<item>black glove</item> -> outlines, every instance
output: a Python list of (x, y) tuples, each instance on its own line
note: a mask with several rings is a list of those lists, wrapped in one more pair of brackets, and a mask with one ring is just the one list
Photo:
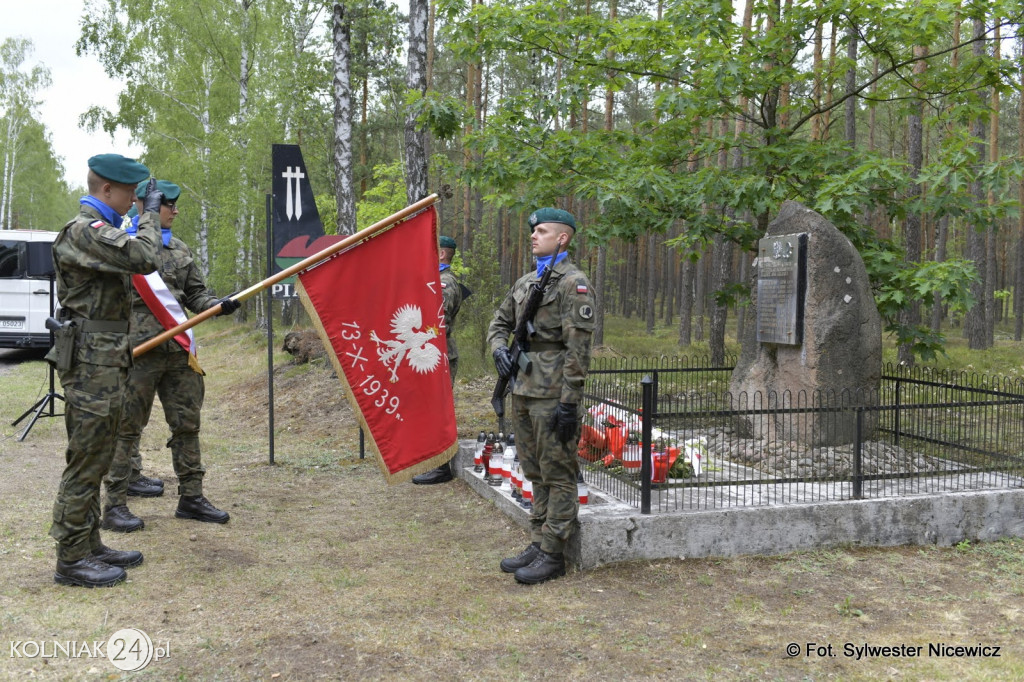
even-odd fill
[(143, 207), (143, 212), (155, 213), (159, 214), (161, 205), (165, 195), (160, 191), (156, 189), (157, 183), (156, 178), (150, 178), (146, 188), (146, 192)]
[(563, 443), (567, 443), (576, 436), (577, 420), (577, 405), (573, 404), (560, 402), (553, 413), (549, 423), (549, 427), (556, 435), (559, 441)]
[(222, 316), (229, 315), (236, 311), (241, 306), (241, 302), (228, 296), (219, 300), (218, 302), (221, 306), (221, 310), (217, 316)]
[(511, 376), (513, 366), (511, 352), (509, 348), (505, 346), (501, 346), (493, 351), (492, 355), (498, 375), (502, 378), (506, 378)]

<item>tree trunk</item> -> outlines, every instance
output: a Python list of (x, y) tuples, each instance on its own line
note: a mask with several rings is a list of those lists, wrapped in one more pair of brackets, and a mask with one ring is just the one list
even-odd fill
[(605, 290), (607, 255), (607, 246), (601, 243), (597, 250), (597, 265), (594, 282), (593, 281), (596, 304), (595, 323), (593, 335), (593, 346), (603, 345), (604, 341), (603, 337), (605, 310)]
[[(997, 256), (997, 240), (1000, 232), (994, 227), (987, 232), (986, 257), (985, 261), (987, 273), (985, 290), (986, 304), (986, 315), (985, 320), (987, 340), (987, 347), (993, 346), (995, 326), (1000, 317), (995, 298), (995, 291), (999, 273), (999, 262)], [(991, 103), (989, 141), (989, 163), (996, 164), (999, 159), (999, 122), (1000, 100), (998, 88), (993, 88), (991, 94)], [(1001, 60), (1001, 38), (998, 17), (994, 17), (995, 28), (993, 44), (993, 59), (997, 64)], [(987, 203), (991, 208), (995, 203), (995, 194), (990, 189), (987, 194)]]
[[(942, 263), (946, 258), (946, 254), (948, 234), (949, 215), (944, 215), (937, 221), (935, 242), (934, 261)], [(941, 327), (944, 316), (944, 307), (941, 301), (935, 301), (932, 311), (931, 324), (931, 330), (937, 333), (941, 331)]]
[[(1018, 217), (1018, 237), (1016, 245), (1016, 257), (1015, 278), (1013, 300), (1014, 320), (1014, 340), (1020, 342), (1024, 336), (1024, 211)], [(1018, 66), (1021, 84), (1018, 88), (1018, 157), (1020, 161), (1024, 161), (1024, 27), (1018, 31), (1017, 39), (1019, 54)], [(1024, 176), (1018, 183), (1018, 203), (1024, 206)]]
[[(405, 142), (406, 164), (405, 174), (407, 198), (407, 203), (412, 204), (428, 195), (428, 161), (426, 153), (426, 133), (417, 122), (414, 111), (410, 108), (405, 113)], [(406, 85), (409, 90), (424, 96), (426, 92), (426, 64), (427, 40), (428, 0), (409, 0), (409, 36)]]
[[(917, 181), (923, 162), (923, 129), (922, 124), (923, 102), (916, 100), (912, 104), (911, 111), (908, 117), (908, 159), (912, 184), (908, 191), (906, 199), (909, 204), (921, 198), (922, 187)], [(911, 210), (907, 213), (904, 225), (904, 267), (916, 267), (922, 259), (921, 232), (922, 216), (918, 210)], [(921, 322), (920, 299), (911, 296), (900, 315), (900, 323), (907, 328), (916, 328)], [(914, 66), (915, 81), (920, 82), (927, 65), (923, 58), (927, 52), (927, 46), (914, 46), (914, 56), (921, 59)], [(915, 363), (912, 342), (901, 343), (898, 349), (898, 358), (901, 363), (911, 366)]]
[(856, 148), (856, 124), (857, 98), (853, 96), (857, 85), (856, 69), (858, 50), (857, 32), (852, 27), (847, 36), (847, 57), (850, 63), (845, 79), (845, 93), (847, 97), (844, 104), (844, 137), (851, 151)]
[(336, 2), (333, 7), (332, 32), (333, 55), (334, 143), (333, 163), (335, 179), (335, 194), (337, 209), (337, 227), (339, 235), (350, 235), (355, 233), (356, 223), (352, 144), (352, 102), (350, 82), (351, 65), (351, 20), (346, 11), (344, 3)]
[(655, 301), (657, 289), (657, 260), (655, 256), (657, 246), (655, 234), (653, 232), (648, 235), (647, 244), (647, 257), (646, 261), (647, 277), (646, 289), (647, 291), (645, 312), (646, 316), (646, 333), (651, 337), (654, 333), (656, 306)]
[(679, 338), (678, 342), (680, 346), (690, 346), (692, 342), (692, 319), (694, 298), (693, 294), (696, 263), (686, 254), (683, 259), (680, 280), (681, 293), (679, 299)]
[[(967, 338), (969, 349), (987, 349), (986, 317), (985, 306), (985, 282), (981, 280), (971, 284), (971, 291), (976, 303), (966, 312), (964, 323), (964, 332)], [(981, 274), (985, 276), (985, 260), (986, 254), (985, 225), (967, 225), (966, 248), (966, 255), (969, 260), (973, 261)], [(971, 123), (971, 136), (976, 140), (975, 145), (979, 165), (986, 157), (986, 130), (985, 121), (982, 116), (977, 116)], [(973, 23), (973, 54), (978, 60), (984, 56), (984, 43), (983, 39), (985, 27), (984, 19), (975, 19)], [(980, 179), (971, 182), (971, 192), (979, 208), (986, 202)]]

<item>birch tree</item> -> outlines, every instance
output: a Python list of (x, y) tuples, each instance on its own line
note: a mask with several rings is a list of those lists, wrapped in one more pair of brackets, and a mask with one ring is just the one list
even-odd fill
[(338, 2), (333, 5), (332, 39), (333, 47), (334, 151), (333, 158), (338, 234), (350, 235), (355, 233), (356, 215), (353, 177), (351, 70), (351, 20), (344, 3)]
[(49, 69), (41, 65), (36, 65), (24, 71), (25, 61), (33, 48), (30, 40), (22, 38), (6, 38), (0, 46), (0, 126), (4, 136), (1, 141), (3, 157), (0, 181), (0, 229), (12, 229), (14, 225), (12, 217), (15, 183), (19, 167), (19, 152), (24, 146), (22, 134), (38, 104), (36, 99), (38, 91), (51, 85)]
[[(405, 169), (407, 200), (410, 205), (428, 195), (428, 164), (426, 146), (426, 131), (418, 120), (417, 107), (407, 105), (405, 123)], [(412, 100), (421, 99), (426, 95), (426, 70), (428, 7), (428, 0), (410, 0), (407, 78), (408, 97)]]

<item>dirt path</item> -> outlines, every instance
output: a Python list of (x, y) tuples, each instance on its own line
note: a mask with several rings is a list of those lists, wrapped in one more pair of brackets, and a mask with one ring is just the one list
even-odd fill
[[(525, 534), (460, 482), (430, 487), (385, 485), (373, 461), (357, 459), (355, 429), (329, 369), (281, 367), (277, 382), (277, 465), (267, 465), (265, 380), (260, 376), (258, 347), (203, 348), (208, 388), (203, 440), (207, 496), (233, 515), (226, 527), (174, 519), (174, 482), (159, 408), (142, 444), (145, 468), (169, 483), (167, 496), (129, 502), (147, 528), (130, 536), (103, 535), (112, 547), (141, 549), (147, 558), (124, 585), (104, 591), (61, 588), (52, 583), (53, 548), (45, 532), (63, 460), (64, 436), (60, 420), (42, 420), (24, 443), (16, 443), (5, 426), (0, 439), (0, 614), (0, 644), (8, 655), (12, 642), (105, 641), (120, 628), (139, 628), (169, 654), (145, 668), (149, 679), (288, 679), (717, 680), (1024, 679), (1024, 541), (958, 547), (846, 548), (773, 557), (638, 562), (602, 567), (531, 588), (519, 585), (497, 569), (498, 560), (525, 545)], [(11, 655), (0, 668), (0, 678), (74, 679), (119, 673), (106, 658)], [(1, 378), (0, 426), (9, 423), (15, 405), (29, 402), (42, 364), (15, 367)], [(458, 386), (460, 429), (471, 434), (486, 415), (487, 382)], [(967, 654), (950, 647), (977, 645), (991, 648)]]

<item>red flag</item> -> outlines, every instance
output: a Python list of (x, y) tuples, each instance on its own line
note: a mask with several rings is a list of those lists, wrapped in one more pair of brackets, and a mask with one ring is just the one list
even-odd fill
[(298, 274), (298, 294), (316, 326), (339, 377), (389, 483), (400, 482), (447, 462), (457, 450), (457, 434), (446, 347), (443, 304), (439, 275), (435, 208), (431, 208)]

